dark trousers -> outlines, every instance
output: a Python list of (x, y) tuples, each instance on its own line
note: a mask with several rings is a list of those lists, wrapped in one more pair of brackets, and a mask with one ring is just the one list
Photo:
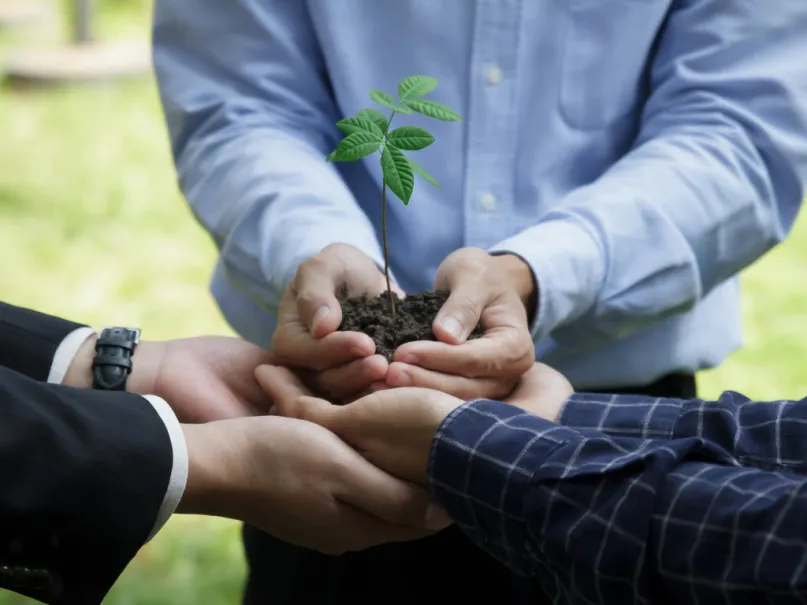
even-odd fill
[[(388, 544), (340, 556), (327, 556), (282, 542), (249, 526), (245, 526), (243, 535), (249, 570), (243, 605), (444, 605), (451, 603), (490, 605), (532, 605), (548, 603), (536, 581), (515, 576), (497, 561), (478, 548), (454, 526), (435, 535), (412, 542)], [(667, 376), (649, 386), (608, 391), (621, 393), (690, 399), (697, 395), (694, 376), (676, 374)]]

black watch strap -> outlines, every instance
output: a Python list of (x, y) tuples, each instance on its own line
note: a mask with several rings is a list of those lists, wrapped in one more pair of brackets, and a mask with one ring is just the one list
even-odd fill
[(97, 390), (116, 391), (124, 391), (126, 387), (126, 382), (132, 369), (132, 358), (136, 347), (140, 339), (140, 330), (117, 327), (112, 328), (104, 328), (101, 332), (95, 346), (96, 354), (93, 364), (93, 388)]

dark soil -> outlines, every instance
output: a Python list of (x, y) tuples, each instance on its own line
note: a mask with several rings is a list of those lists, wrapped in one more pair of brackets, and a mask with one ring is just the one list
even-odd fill
[[(340, 300), (343, 317), (339, 330), (361, 332), (373, 338), (377, 348), (376, 352), (391, 362), (397, 347), (408, 342), (428, 340), (435, 341), (436, 338), (432, 331), (432, 323), (438, 312), (448, 297), (448, 292), (427, 291), (400, 299), (395, 294), (396, 315), (392, 316), (387, 291), (375, 298), (342, 296)], [(481, 326), (477, 326), (468, 339), (478, 338), (482, 336)]]

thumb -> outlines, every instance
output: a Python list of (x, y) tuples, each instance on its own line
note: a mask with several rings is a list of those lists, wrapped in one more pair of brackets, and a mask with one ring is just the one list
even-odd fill
[(303, 420), (317, 424), (329, 430), (335, 434), (348, 444), (353, 445), (346, 438), (342, 420), (343, 416), (347, 411), (345, 406), (334, 405), (323, 399), (311, 396), (300, 396), (295, 402), (297, 418)]
[(337, 291), (342, 287), (343, 275), (343, 266), (332, 258), (326, 255), (317, 255), (306, 260), (301, 263), (293, 284), (293, 288), (296, 294), (297, 311), (302, 324), (308, 328), (315, 338), (321, 338), (335, 331), (339, 326), (342, 320), (341, 307), (336, 295)]
[(522, 376), (514, 391), (504, 401), (509, 404), (516, 406), (556, 423), (563, 405), (574, 392), (573, 387), (564, 376), (549, 366), (536, 362), (531, 369)]
[(453, 289), (435, 318), (432, 329), (435, 335), (440, 341), (450, 344), (459, 344), (464, 342), (479, 322), (481, 316), (486, 304), (484, 297), (484, 292), (479, 292), (477, 283), (473, 282), (467, 286), (459, 286)]

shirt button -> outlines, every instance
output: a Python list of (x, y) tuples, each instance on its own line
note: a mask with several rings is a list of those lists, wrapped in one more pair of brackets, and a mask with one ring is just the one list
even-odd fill
[(493, 194), (489, 192), (484, 192), (480, 197), (480, 204), (483, 210), (487, 212), (491, 212), (495, 210), (497, 205), (497, 199)]
[(487, 81), (490, 85), (494, 85), (498, 84), (502, 81), (503, 77), (503, 72), (498, 66), (494, 65), (489, 68), (486, 73), (486, 77)]

